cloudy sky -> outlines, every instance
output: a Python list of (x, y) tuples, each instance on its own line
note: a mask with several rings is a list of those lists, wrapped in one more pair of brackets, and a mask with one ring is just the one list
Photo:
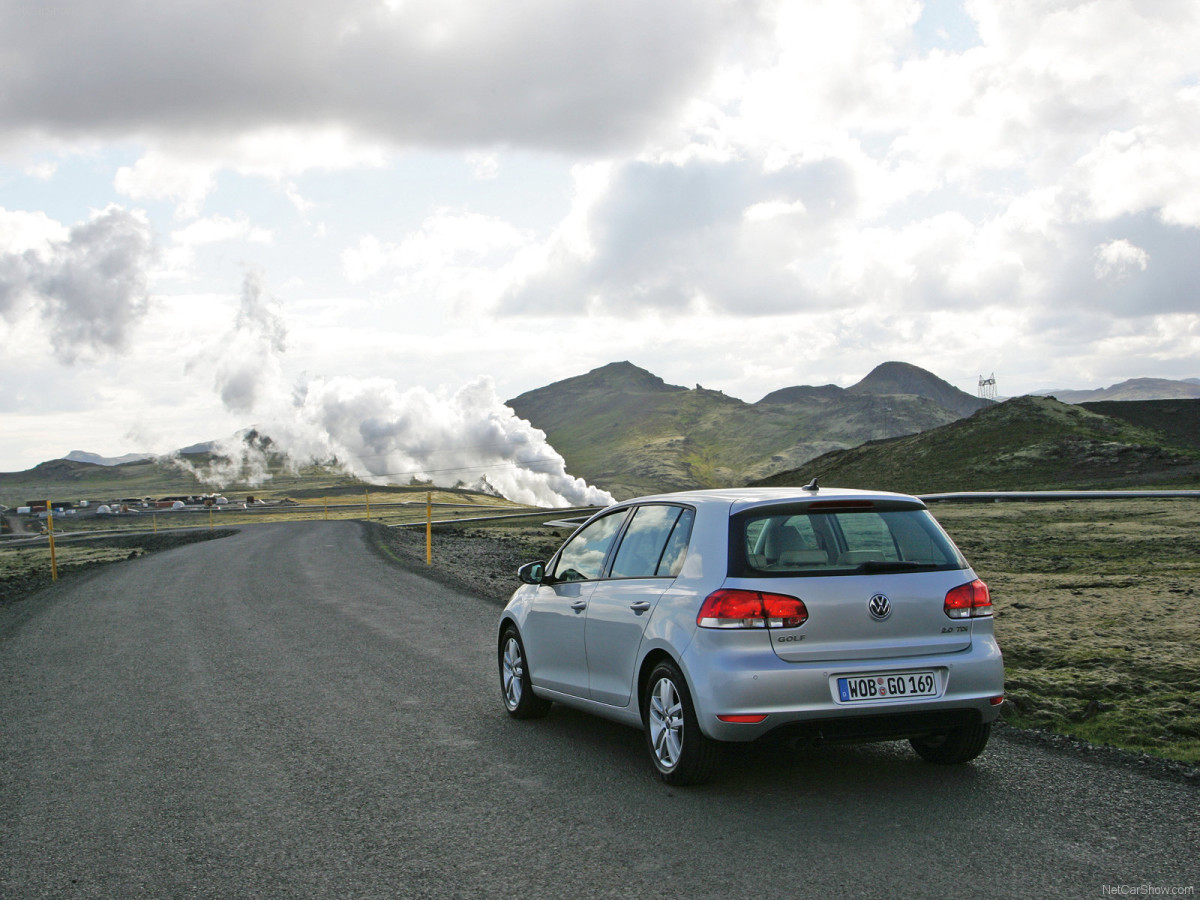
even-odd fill
[(884, 360), (910, 361), (973, 393), (979, 376), (995, 373), (1001, 395), (1054, 387), (1101, 387), (1133, 376), (1200, 377), (1200, 7), (1192, 0), (603, 0), (304, 0), (190, 0), (153, 4), (123, 0), (0, 0), (0, 470), (19, 470), (78, 448), (106, 454), (167, 450), (270, 422), (299, 446), (379, 457), (374, 472), (437, 466), (412, 446), (440, 433), (440, 451), (532, 437), (506, 418), (502, 399), (626, 358), (673, 383), (717, 388), (749, 402), (789, 384), (852, 384)]

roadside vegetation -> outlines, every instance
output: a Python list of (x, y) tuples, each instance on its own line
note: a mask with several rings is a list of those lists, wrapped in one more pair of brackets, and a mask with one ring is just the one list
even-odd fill
[(1006, 721), (1018, 727), (1043, 729), (1193, 764), (1200, 763), (1200, 502), (1192, 499), (936, 505), (932, 510), (990, 587), (996, 609), (996, 632), (1006, 663)]

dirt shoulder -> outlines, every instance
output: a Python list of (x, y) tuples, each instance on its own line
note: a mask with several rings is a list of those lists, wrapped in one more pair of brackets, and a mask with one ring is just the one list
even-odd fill
[(432, 563), (427, 564), (425, 528), (408, 527), (392, 528), (373, 523), (365, 524), (373, 547), (389, 560), (419, 574), (503, 605), (520, 584), (515, 573), (522, 564), (538, 560), (548, 560), (563, 540), (550, 529), (518, 525), (458, 526), (434, 526), (432, 537)]

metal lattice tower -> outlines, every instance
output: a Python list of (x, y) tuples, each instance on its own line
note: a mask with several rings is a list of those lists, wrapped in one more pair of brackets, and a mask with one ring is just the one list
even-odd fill
[(996, 380), (993, 372), (986, 380), (983, 375), (979, 375), (978, 394), (980, 398), (991, 400), (995, 401), (997, 392), (996, 387)]

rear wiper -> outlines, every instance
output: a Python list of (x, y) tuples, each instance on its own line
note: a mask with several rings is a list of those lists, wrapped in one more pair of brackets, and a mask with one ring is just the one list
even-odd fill
[(873, 560), (862, 563), (860, 567), (861, 571), (873, 573), (879, 572), (898, 571), (932, 570), (942, 568), (943, 564), (926, 562)]

